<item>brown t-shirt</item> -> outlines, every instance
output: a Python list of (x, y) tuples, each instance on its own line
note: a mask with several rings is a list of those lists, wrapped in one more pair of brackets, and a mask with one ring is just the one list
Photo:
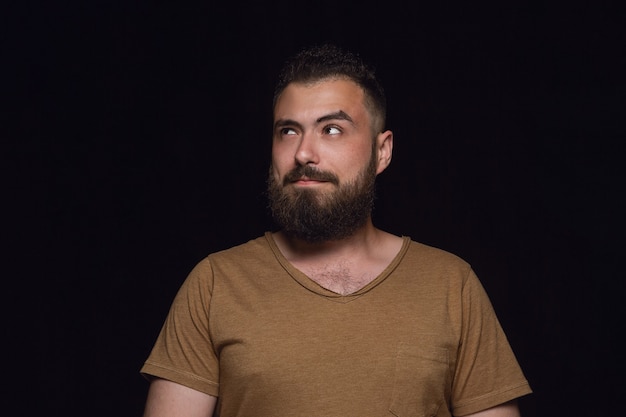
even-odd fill
[(141, 372), (173, 381), (219, 398), (220, 416), (289, 417), (445, 416), (470, 414), (491, 407), (531, 392), (483, 289), (469, 265), (454, 255), (404, 238), (403, 247), (391, 264), (370, 284), (353, 294), (342, 296), (321, 287), (292, 266), (282, 255), (269, 233), (245, 244), (210, 255), (195, 267), (177, 294), (160, 335)]

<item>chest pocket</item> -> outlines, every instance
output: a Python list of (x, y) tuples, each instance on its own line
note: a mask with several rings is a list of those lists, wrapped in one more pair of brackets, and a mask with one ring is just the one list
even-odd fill
[(451, 372), (449, 364), (449, 351), (444, 348), (429, 346), (411, 346), (403, 344), (399, 346), (395, 367), (393, 391), (389, 411), (397, 417), (419, 417), (450, 416), (447, 405), (449, 400), (451, 387)]

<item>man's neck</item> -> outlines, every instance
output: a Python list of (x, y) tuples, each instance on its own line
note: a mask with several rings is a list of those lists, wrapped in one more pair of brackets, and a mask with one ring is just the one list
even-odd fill
[(388, 266), (398, 253), (402, 245), (402, 239), (376, 228), (369, 222), (367, 226), (361, 228), (358, 232), (345, 239), (313, 243), (304, 241), (280, 232), (274, 233), (274, 239), (283, 256), (295, 267), (323, 287), (334, 292), (345, 295), (355, 292), (373, 280)]

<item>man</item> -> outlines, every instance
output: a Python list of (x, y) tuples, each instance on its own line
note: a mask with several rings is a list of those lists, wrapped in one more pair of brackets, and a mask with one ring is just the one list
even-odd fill
[(515, 399), (531, 392), (510, 348), (485, 293), (469, 265), (453, 255), (377, 229), (371, 219), (375, 179), (391, 163), (393, 132), (384, 129), (386, 107), (384, 94), (371, 69), (355, 55), (328, 44), (303, 51), (285, 64), (275, 93), (272, 158), (268, 182), (269, 205), (280, 230), (207, 257), (194, 268), (177, 295), (159, 337), (141, 372), (151, 380), (145, 416), (211, 416), (215, 409), (221, 417), (334, 416), (519, 416)]

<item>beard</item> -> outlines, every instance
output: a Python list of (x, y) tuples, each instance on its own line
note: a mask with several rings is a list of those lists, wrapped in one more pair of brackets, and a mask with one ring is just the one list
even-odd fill
[[(300, 239), (310, 243), (318, 243), (326, 241), (339, 240), (352, 236), (360, 227), (364, 225), (371, 214), (373, 207), (375, 196), (376, 162), (376, 152), (373, 152), (367, 167), (362, 170), (354, 181), (342, 185), (333, 173), (325, 171), (320, 171), (307, 165), (297, 167), (286, 175), (281, 185), (275, 177), (271, 168), (268, 180), (268, 193), (269, 205), (274, 220), (286, 235)], [(323, 191), (312, 189), (297, 189), (289, 184), (304, 176), (318, 180), (324, 180), (335, 186), (335, 190)]]

